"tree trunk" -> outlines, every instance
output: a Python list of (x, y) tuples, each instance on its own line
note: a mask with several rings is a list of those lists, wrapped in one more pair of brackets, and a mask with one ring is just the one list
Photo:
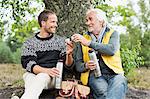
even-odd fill
[(90, 8), (91, 4), (91, 0), (44, 0), (45, 5), (46, 9), (49, 9), (55, 12), (56, 12), (56, 13), (58, 17), (58, 26), (57, 33), (61, 35), (64, 35), (68, 37), (74, 33), (82, 33), (86, 31), (85, 24), (85, 13), (88, 8)]

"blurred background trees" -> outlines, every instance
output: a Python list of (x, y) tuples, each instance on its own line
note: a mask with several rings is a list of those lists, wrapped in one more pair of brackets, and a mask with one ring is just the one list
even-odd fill
[(60, 1), (54, 0), (43, 0), (45, 5), (46, 10), (47, 9), (51, 9), (49, 10), (55, 11), (58, 17), (58, 27), (57, 34), (68, 36), (72, 35), (74, 33), (81, 33), (85, 32), (86, 29), (85, 22), (84, 18), (86, 10), (92, 6), (91, 1), (92, 0), (58, 0)]
[(29, 37), (33, 35), (38, 31), (39, 31), (39, 27), (37, 21), (37, 17), (40, 12), (44, 9), (49, 9), (53, 10), (57, 13), (59, 21), (58, 24), (59, 26), (57, 31), (59, 35), (64, 35), (68, 37), (74, 33), (82, 33), (86, 31), (86, 28), (84, 23), (84, 19), (85, 11), (90, 7), (94, 7), (99, 8), (106, 11), (109, 23), (109, 26), (114, 28), (120, 33), (121, 37), (121, 55), (126, 76), (131, 73), (136, 67), (146, 66), (148, 68), (150, 65), (150, 46), (149, 48), (150, 42), (150, 8), (149, 10), (150, 4), (150, 0), (140, 0), (136, 2), (123, 0), (120, 4), (116, 5), (112, 4), (114, 0), (111, 1), (107, 0), (58, 0), (60, 1), (52, 0), (10, 0), (1, 0), (0, 3), (1, 10), (0, 11), (0, 63), (20, 63), (20, 55), (22, 43)]

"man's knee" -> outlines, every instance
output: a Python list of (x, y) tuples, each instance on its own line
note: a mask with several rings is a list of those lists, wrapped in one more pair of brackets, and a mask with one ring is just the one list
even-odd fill
[(100, 82), (102, 83), (98, 82), (96, 83), (95, 81), (92, 85), (92, 89), (95, 96), (98, 97), (102, 97), (100, 98), (105, 97), (106, 97), (107, 93), (107, 88), (108, 86), (106, 82)]
[(95, 95), (99, 97), (103, 97), (101, 96), (106, 97), (107, 93), (107, 89), (101, 89), (103, 88), (95, 90)]
[(120, 93), (126, 93), (127, 89), (127, 81), (125, 77), (126, 76), (120, 75), (116, 75), (111, 81), (110, 83), (109, 81), (110, 86), (109, 84), (108, 92), (111, 93), (115, 92)]
[(121, 84), (127, 85), (127, 78), (126, 80), (125, 76), (121, 75), (116, 75), (113, 80), (113, 81), (115, 84), (116, 85), (123, 85)]
[(48, 74), (44, 73), (40, 73), (38, 74), (37, 74), (36, 78), (38, 81), (49, 82), (50, 82), (50, 76)]
[(29, 80), (33, 80), (36, 75), (32, 73), (27, 72), (23, 74), (23, 77), (24, 81)]

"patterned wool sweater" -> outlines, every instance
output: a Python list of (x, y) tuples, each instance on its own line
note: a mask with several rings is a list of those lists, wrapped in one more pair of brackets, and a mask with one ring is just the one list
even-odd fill
[[(66, 51), (65, 46), (65, 38), (62, 37), (55, 34), (49, 37), (45, 38), (41, 38), (37, 35), (40, 33), (36, 33), (38, 34), (35, 34), (35, 36), (29, 39), (25, 42), (24, 43), (22, 49), (21, 59), (21, 63), (23, 67), (24, 68), (29, 72), (33, 72), (33, 67), (36, 65), (40, 65), (42, 67), (51, 68), (56, 66), (58, 59), (62, 58), (61, 56), (65, 54)], [(65, 60), (64, 56), (63, 59)]]

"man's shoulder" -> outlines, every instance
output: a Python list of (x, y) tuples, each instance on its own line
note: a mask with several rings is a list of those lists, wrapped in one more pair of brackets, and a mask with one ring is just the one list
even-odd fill
[(36, 37), (34, 36), (27, 38), (24, 43), (25, 44), (32, 44), (36, 41)]
[(119, 35), (119, 32), (115, 30), (112, 28), (106, 27), (106, 31), (105, 29), (106, 33), (106, 34), (111, 33), (111, 35)]
[(67, 37), (55, 34), (54, 37), (56, 39), (62, 41), (64, 41), (66, 38)]
[(111, 29), (110, 28), (109, 33), (108, 31), (106, 35), (108, 35), (106, 36), (110, 35), (110, 38), (117, 39), (115, 38), (119, 38), (120, 35), (118, 31)]
[(115, 30), (113, 30), (112, 35), (116, 35), (119, 36), (119, 32)]

